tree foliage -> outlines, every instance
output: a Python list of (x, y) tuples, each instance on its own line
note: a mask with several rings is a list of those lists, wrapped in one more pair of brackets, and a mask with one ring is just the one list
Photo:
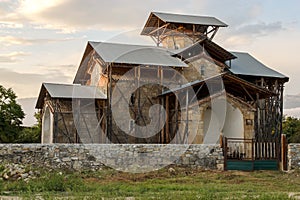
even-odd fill
[(7, 89), (0, 85), (0, 143), (8, 143), (15, 142), (21, 130), (22, 120), (24, 119), (25, 115), (21, 107), (16, 101), (17, 96), (11, 88)]
[(300, 119), (294, 117), (286, 116), (285, 116), (283, 120), (283, 134), (286, 134), (288, 142), (291, 143), (300, 143)]
[(21, 132), (20, 132), (16, 141), (18, 143), (40, 143), (41, 141), (41, 124), (40, 113), (35, 113), (35, 115), (34, 115), (37, 120), (37, 124), (36, 124), (32, 127), (24, 127)]

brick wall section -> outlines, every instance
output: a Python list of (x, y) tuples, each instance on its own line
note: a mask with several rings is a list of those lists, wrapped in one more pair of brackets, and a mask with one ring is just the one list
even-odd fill
[(291, 170), (296, 169), (300, 169), (300, 143), (292, 143), (288, 145), (288, 169)]
[[(12, 163), (27, 164), (39, 167), (48, 168), (64, 169), (65, 168), (73, 170), (82, 170), (86, 169), (95, 170), (99, 169), (104, 166), (103, 161), (106, 163), (111, 162), (126, 163), (126, 160), (122, 160), (125, 154), (130, 154), (134, 155), (146, 151), (155, 151), (163, 145), (157, 144), (115, 144), (111, 145), (107, 144), (91, 144), (87, 145), (77, 144), (0, 144), (0, 163)], [(190, 145), (186, 152), (178, 159), (173, 163), (177, 166), (192, 167), (197, 167), (205, 169), (223, 170), (223, 160), (222, 149), (217, 145), (198, 144), (196, 145)], [(176, 150), (180, 145), (174, 145), (174, 148), (169, 148), (168, 155), (172, 156), (175, 148)], [(103, 152), (104, 157), (94, 156), (93, 152)], [(164, 158), (160, 158), (153, 160), (149, 159), (149, 165), (154, 162), (158, 162)]]

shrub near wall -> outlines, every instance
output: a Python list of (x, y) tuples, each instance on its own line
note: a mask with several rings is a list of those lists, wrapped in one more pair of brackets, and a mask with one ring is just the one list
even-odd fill
[[(37, 167), (60, 169), (83, 170), (97, 170), (104, 167), (105, 159), (109, 159), (113, 162), (127, 162), (122, 160), (122, 155), (128, 151), (132, 151), (133, 154), (140, 152), (141, 148), (146, 149), (148, 152), (160, 146), (159, 144), (113, 144), (113, 146), (106, 144), (90, 144), (88, 145), (76, 144), (5, 144), (0, 144), (0, 162), (3, 163), (28, 164)], [(206, 169), (214, 169), (223, 170), (223, 160), (222, 149), (217, 145), (199, 144), (201, 145), (190, 145), (186, 152), (173, 163), (177, 166), (196, 167)], [(116, 149), (115, 153), (112, 158), (97, 158), (91, 153), (96, 151), (105, 151), (110, 152), (111, 148)]]

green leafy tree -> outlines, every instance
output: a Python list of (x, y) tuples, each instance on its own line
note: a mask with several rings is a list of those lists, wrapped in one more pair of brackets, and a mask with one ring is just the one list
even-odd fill
[(15, 142), (21, 129), (22, 121), (24, 119), (25, 115), (21, 107), (16, 101), (17, 96), (11, 88), (7, 89), (0, 85), (0, 143), (10, 143)]
[(300, 143), (300, 119), (294, 117), (286, 116), (285, 116), (283, 120), (283, 134), (286, 134), (288, 142), (291, 143)]
[(17, 141), (15, 142), (22, 143), (40, 143), (41, 141), (41, 124), (40, 113), (35, 113), (35, 115), (34, 115), (37, 121), (37, 125), (36, 123), (33, 127), (24, 127), (18, 136)]

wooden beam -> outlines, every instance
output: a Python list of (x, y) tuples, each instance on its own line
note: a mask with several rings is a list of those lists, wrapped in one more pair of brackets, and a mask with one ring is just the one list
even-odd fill
[(184, 136), (186, 137), (187, 141), (187, 143), (185, 143), (185, 140), (184, 143), (185, 144), (188, 144), (189, 140), (189, 112), (188, 114), (189, 108), (189, 90), (186, 90), (186, 130), (184, 134), (185, 134)]
[(219, 28), (220, 27), (215, 27), (214, 31), (210, 38), (210, 40), (212, 40), (216, 34)]
[(182, 133), (179, 133), (180, 138), (178, 138), (177, 129), (178, 131), (178, 101), (176, 97), (177, 97), (176, 95), (174, 99), (175, 101), (175, 124), (174, 135), (176, 138), (176, 143), (177, 143), (179, 144), (181, 140), (181, 136), (180, 134)]
[[(169, 27), (170, 23), (168, 23), (150, 32), (148, 35), (150, 35), (154, 34), (154, 33), (159, 31), (160, 30), (165, 28), (166, 29), (168, 25)], [(158, 34), (159, 34), (159, 33), (158, 32)]]
[(112, 65), (114, 64), (110, 64), (108, 67), (109, 73), (108, 72), (109, 80), (109, 88), (107, 89), (108, 93), (108, 104), (107, 121), (107, 135), (108, 139), (112, 142), (112, 136), (111, 138), (112, 132), (111, 134), (112, 130), (112, 118), (111, 114), (112, 115), (111, 111), (112, 107), (111, 108), (112, 100)]
[(170, 137), (169, 133), (170, 135), (169, 128), (169, 96), (166, 96), (166, 121), (165, 119), (166, 123), (165, 125), (166, 129), (166, 143), (169, 143), (170, 141)]
[(252, 98), (252, 94), (251, 96), (250, 94), (246, 88), (245, 89), (244, 85), (240, 84), (240, 85), (246, 93), (250, 98), (252, 101), (255, 101), (253, 97)]

